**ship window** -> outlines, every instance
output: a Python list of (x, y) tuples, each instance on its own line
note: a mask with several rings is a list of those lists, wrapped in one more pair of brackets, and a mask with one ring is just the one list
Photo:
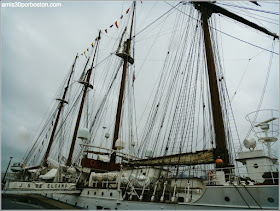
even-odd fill
[(111, 194), (110, 192), (110, 196), (113, 196), (112, 192)]
[(179, 197), (178, 200), (178, 202), (184, 202), (184, 197)]
[(90, 192), (88, 190), (88, 196)]
[(103, 197), (104, 193), (104, 192), (101, 193)]
[(258, 164), (254, 164), (254, 168), (258, 168)]
[(224, 199), (225, 199), (225, 201), (229, 202), (230, 200), (230, 198), (226, 196)]
[(273, 201), (275, 200), (271, 197), (267, 197), (269, 198), (267, 200), (271, 203), (275, 202)]
[(96, 195), (96, 192), (94, 192), (94, 195)]

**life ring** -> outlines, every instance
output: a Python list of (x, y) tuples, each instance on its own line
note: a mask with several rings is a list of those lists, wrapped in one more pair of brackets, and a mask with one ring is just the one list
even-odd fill
[(95, 160), (92, 160), (91, 159), (90, 164), (93, 168), (96, 164), (96, 161)]

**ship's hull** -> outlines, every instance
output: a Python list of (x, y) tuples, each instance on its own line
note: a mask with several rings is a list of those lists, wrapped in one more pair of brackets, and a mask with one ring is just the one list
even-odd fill
[(205, 209), (260, 209), (279, 210), (279, 190), (278, 186), (262, 185), (258, 186), (211, 186), (207, 187), (204, 193), (197, 201), (190, 203), (183, 203), (151, 202), (122, 200), (121, 196), (117, 190), (88, 188), (82, 191), (81, 195), (68, 195), (57, 193), (47, 193), (43, 195), (68, 204), (87, 209), (106, 209), (137, 210), (157, 210), (161, 209), (168, 210), (177, 210), (196, 209), (200, 210)]
[(181, 195), (181, 202), (173, 203), (166, 201), (161, 203), (159, 202), (151, 202), (148, 197), (144, 197), (146, 201), (140, 201), (136, 195), (130, 200), (123, 200), (123, 197), (117, 189), (112, 189), (106, 188), (102, 189), (94, 188), (84, 188), (82, 191), (76, 190), (75, 183), (47, 183), (25, 182), (11, 182), (6, 185), (7, 190), (3, 190), (6, 194), (35, 193), (78, 207), (88, 209), (109, 209), (150, 210), (167, 209), (167, 210), (184, 209), (262, 209), (279, 210), (279, 185), (256, 185), (236, 186), (232, 185), (228, 186), (207, 186), (204, 192), (195, 201), (194, 199), (189, 203), (186, 202), (187, 194)]

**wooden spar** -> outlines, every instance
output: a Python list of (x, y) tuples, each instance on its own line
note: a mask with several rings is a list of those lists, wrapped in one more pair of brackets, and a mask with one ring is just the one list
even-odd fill
[[(119, 95), (117, 111), (116, 116), (116, 120), (115, 124), (114, 135), (112, 144), (112, 148), (113, 150), (117, 150), (115, 146), (115, 144), (118, 138), (120, 126), (121, 114), (122, 107), (123, 101), (123, 97), (124, 93), (126, 76), (128, 61), (129, 61), (129, 57), (132, 34), (134, 17), (135, 10), (135, 6), (136, 2), (134, 1), (133, 7), (132, 22), (131, 21), (130, 35), (129, 39), (127, 41), (127, 45), (125, 51), (126, 56), (123, 57), (124, 60), (122, 77)], [(110, 163), (115, 163), (116, 161), (116, 154), (117, 153), (113, 152), (110, 159)]]
[(76, 61), (78, 57), (78, 53), (75, 58), (74, 62), (72, 66), (71, 72), (67, 82), (67, 84), (64, 90), (64, 92), (62, 98), (63, 99), (57, 99), (60, 100), (60, 101), (56, 118), (52, 132), (50, 138), (48, 146), (44, 157), (42, 162), (42, 166), (46, 166), (47, 164), (47, 159), (49, 155), (50, 151), (54, 138), (54, 137), (59, 120), (60, 116), (64, 103), (67, 103), (67, 101), (65, 101), (65, 99), (68, 89), (72, 75), (73, 75), (74, 69), (76, 62)]
[(277, 39), (279, 39), (279, 36), (276, 34), (269, 31), (263, 27), (260, 26), (241, 17), (219, 6), (212, 3), (206, 2), (191, 2), (197, 7), (199, 7), (204, 9), (211, 13), (219, 13), (237, 21), (253, 28), (260, 31)]
[(146, 159), (137, 160), (133, 160), (128, 163), (129, 166), (158, 166), (169, 165), (171, 166), (176, 165), (174, 166), (181, 165), (189, 165), (208, 164), (215, 163), (214, 154), (214, 149), (210, 149), (208, 150), (198, 151), (194, 153), (186, 153), (171, 155), (167, 155), (165, 156)]
[(72, 141), (71, 146), (69, 153), (68, 159), (66, 165), (69, 166), (71, 165), (72, 157), (76, 141), (78, 130), (80, 123), (82, 113), (85, 100), (87, 92), (87, 90), (89, 86), (90, 79), (93, 67), (93, 65), (97, 51), (100, 38), (101, 31), (99, 31), (99, 36), (98, 34), (97, 42), (93, 58), (92, 64), (89, 70), (88, 70), (86, 82), (84, 85), (84, 90), (82, 98), (78, 115), (76, 122), (75, 128)]
[(223, 161), (226, 167), (230, 162), (225, 133), (224, 124), (220, 99), (217, 81), (217, 77), (216, 72), (214, 60), (214, 55), (212, 47), (209, 29), (208, 22), (208, 18), (212, 15), (203, 8), (198, 7), (201, 13), (202, 26), (204, 35), (204, 40), (206, 55), (209, 84), (210, 93), (211, 97), (211, 102), (212, 112), (214, 127), (215, 134), (216, 150), (216, 156), (220, 156)]

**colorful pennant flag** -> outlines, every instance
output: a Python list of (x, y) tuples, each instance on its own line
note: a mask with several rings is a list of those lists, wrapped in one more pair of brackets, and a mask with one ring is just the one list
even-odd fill
[(113, 23), (110, 27), (111, 29), (113, 27)]
[(89, 48), (87, 48), (87, 51), (89, 51)]
[(92, 48), (93, 47), (93, 43), (91, 43)]
[(107, 29), (105, 29), (106, 34), (107, 33)]
[(127, 9), (126, 14), (129, 12), (129, 9)]
[(120, 19), (124, 18), (123, 17), (123, 15), (121, 15)]
[(115, 20), (115, 24), (118, 29), (118, 27), (117, 20), (116, 22)]

